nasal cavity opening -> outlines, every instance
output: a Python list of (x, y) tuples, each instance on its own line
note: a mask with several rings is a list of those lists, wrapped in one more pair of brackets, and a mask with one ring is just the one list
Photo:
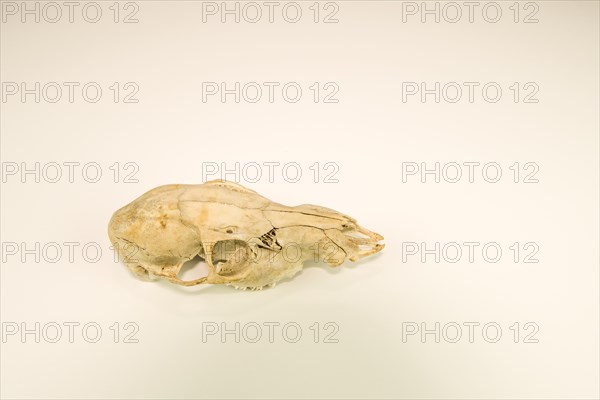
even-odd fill
[(370, 239), (370, 236), (366, 235), (366, 234), (356, 231), (355, 232), (347, 233), (346, 234), (347, 236), (359, 239)]

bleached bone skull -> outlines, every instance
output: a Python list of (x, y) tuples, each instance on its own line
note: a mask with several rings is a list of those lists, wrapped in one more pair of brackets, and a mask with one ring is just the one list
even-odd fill
[[(165, 279), (173, 283), (189, 286), (205, 283), (230, 285), (242, 289), (261, 289), (266, 286), (273, 286), (281, 279), (292, 276), (301, 270), (305, 261), (323, 261), (331, 266), (340, 266), (346, 258), (355, 261), (383, 250), (384, 244), (377, 243), (384, 238), (359, 226), (353, 218), (327, 208), (308, 204), (290, 207), (275, 203), (238, 184), (217, 180), (198, 185), (166, 185), (151, 190), (114, 213), (109, 224), (109, 237), (120, 258), (138, 278), (145, 280)], [(204, 259), (208, 267), (208, 276), (187, 281), (179, 279), (178, 274), (183, 264), (197, 255)]]

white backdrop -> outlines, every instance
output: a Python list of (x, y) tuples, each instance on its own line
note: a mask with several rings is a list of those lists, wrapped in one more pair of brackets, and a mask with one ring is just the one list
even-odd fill
[[(5, 398), (598, 398), (598, 108), (598, 3), (588, 1), (478, 2), (471, 8), (462, 3), (365, 1), (251, 3), (186, 1), (78, 2), (73, 7), (58, 2), (1, 2), (2, 143), (1, 396)], [(309, 265), (295, 278), (263, 292), (244, 292), (221, 286), (184, 288), (136, 280), (114, 257), (106, 232), (111, 213), (151, 188), (168, 183), (197, 183), (218, 178), (233, 180), (285, 205), (312, 203), (339, 210), (385, 238), (386, 247), (379, 255), (335, 269), (319, 264)]]

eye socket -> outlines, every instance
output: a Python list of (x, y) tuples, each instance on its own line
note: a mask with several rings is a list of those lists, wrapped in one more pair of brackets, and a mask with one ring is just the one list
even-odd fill
[(229, 228), (225, 231), (229, 234), (232, 234), (233, 233), (233, 229)]
[(240, 240), (225, 240), (223, 241), (218, 241), (215, 245), (211, 256), (212, 262), (216, 269), (217, 274), (224, 276), (231, 276), (242, 272), (247, 267), (246, 262), (249, 256), (248, 252), (249, 250), (247, 243)]

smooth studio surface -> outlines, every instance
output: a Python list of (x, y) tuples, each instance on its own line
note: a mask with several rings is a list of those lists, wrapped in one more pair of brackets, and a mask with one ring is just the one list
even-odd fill
[[(2, 328), (0, 387), (2, 398), (598, 398), (598, 368), (598, 134), (599, 52), (598, 3), (592, 1), (482, 2), (472, 8), (454, 3), (373, 1), (299, 2), (270, 6), (256, 3), (172, 1), (110, 2), (69, 6), (27, 2), (28, 14), (19, 2), (2, 2), (0, 71), (2, 84), (1, 151), (2, 160), (0, 305)], [(113, 212), (152, 188), (167, 184), (197, 184), (220, 178), (236, 181), (276, 202), (288, 205), (317, 204), (352, 216), (364, 226), (385, 237), (386, 249), (371, 257), (335, 268), (311, 262), (293, 279), (256, 293), (219, 286), (180, 287), (136, 280), (111, 250), (106, 228)], [(183, 273), (192, 280), (198, 272), (190, 266)]]

